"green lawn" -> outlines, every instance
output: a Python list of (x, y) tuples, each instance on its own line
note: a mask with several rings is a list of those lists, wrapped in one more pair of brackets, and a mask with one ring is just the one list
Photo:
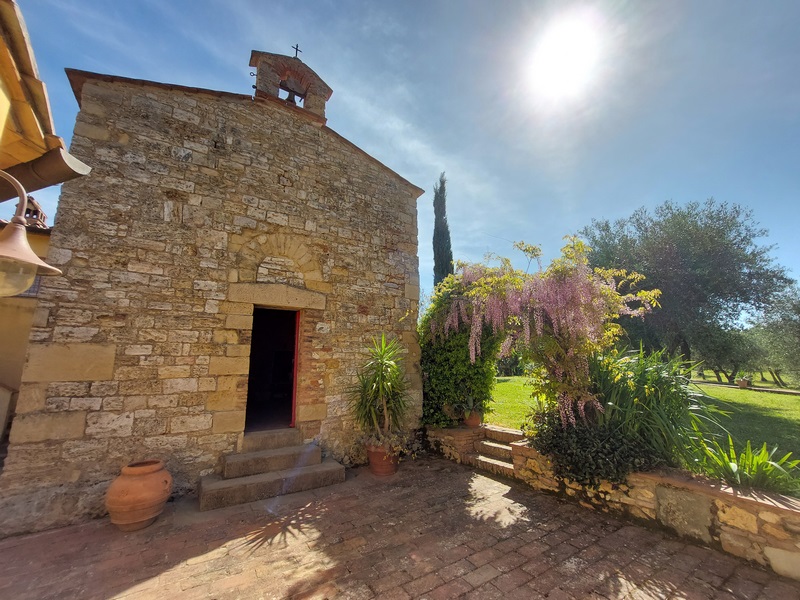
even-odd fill
[(701, 389), (711, 397), (720, 400), (718, 406), (731, 414), (729, 419), (722, 419), (722, 423), (731, 433), (735, 439), (743, 442), (748, 439), (759, 447), (763, 442), (767, 442), (770, 449), (777, 444), (781, 455), (792, 451), (794, 458), (800, 458), (800, 396), (786, 395), (728, 387), (700, 385)]
[(524, 419), (530, 411), (533, 404), (531, 397), (531, 389), (525, 385), (527, 378), (522, 376), (516, 377), (497, 377), (493, 396), (494, 401), (491, 405), (492, 411), (484, 416), (484, 422), (519, 429)]
[[(738, 441), (750, 440), (759, 447), (765, 440), (769, 447), (777, 445), (781, 455), (791, 451), (794, 457), (800, 458), (800, 396), (785, 395), (727, 387), (700, 385), (702, 390), (717, 401), (718, 406), (731, 414), (729, 418), (723, 419), (723, 424)], [(488, 423), (519, 429), (533, 402), (530, 397), (530, 388), (525, 386), (526, 377), (500, 377), (497, 381), (494, 393), (493, 412), (485, 415), (484, 420)]]

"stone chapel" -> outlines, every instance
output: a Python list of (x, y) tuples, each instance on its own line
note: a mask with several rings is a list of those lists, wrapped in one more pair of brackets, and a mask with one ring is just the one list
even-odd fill
[(174, 477), (176, 495), (196, 493), (201, 478), (219, 476), (226, 456), (246, 450), (260, 431), (287, 430), (301, 442), (315, 441), (328, 456), (342, 459), (354, 435), (346, 393), (373, 337), (383, 332), (402, 340), (413, 395), (414, 419), (419, 420), (422, 398), (416, 328), (419, 294), (416, 199), (424, 192), (326, 126), (325, 109), (333, 90), (299, 58), (254, 51), (249, 64), (256, 69), (255, 95), (228, 93), (74, 70), (66, 71), (80, 107), (70, 153), (92, 167), (91, 175), (64, 184), (47, 260), (63, 271), (63, 276), (42, 279), (6, 459), (0, 479), (0, 536), (63, 525), (103, 514), (103, 494), (122, 466), (133, 460), (161, 458)]

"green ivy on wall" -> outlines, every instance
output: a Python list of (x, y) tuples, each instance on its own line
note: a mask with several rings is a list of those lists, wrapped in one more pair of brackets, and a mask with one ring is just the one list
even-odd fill
[(423, 381), (423, 425), (446, 428), (455, 424), (454, 413), (446, 408), (460, 405), (470, 396), (476, 410), (484, 412), (488, 409), (495, 380), (497, 357), (504, 335), (494, 334), (489, 326), (484, 329), (481, 341), (481, 352), (473, 364), (470, 360), (469, 342), (470, 336), (469, 326), (462, 325), (458, 331), (443, 335), (433, 335), (431, 323), (448, 309), (449, 299), (454, 291), (464, 287), (459, 277), (450, 275), (438, 285), (429, 305), (419, 324), (419, 335), (421, 346), (421, 365)]

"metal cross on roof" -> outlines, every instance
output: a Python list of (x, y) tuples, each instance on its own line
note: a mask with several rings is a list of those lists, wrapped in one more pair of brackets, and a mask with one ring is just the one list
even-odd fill
[(299, 49), (299, 44), (296, 44), (291, 48), (295, 50), (295, 58), (298, 58), (298, 53), (302, 52), (303, 51)]

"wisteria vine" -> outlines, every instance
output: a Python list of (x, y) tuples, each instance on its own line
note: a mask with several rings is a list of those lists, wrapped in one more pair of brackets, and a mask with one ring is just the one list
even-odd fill
[[(494, 333), (505, 333), (507, 337), (500, 352), (508, 351), (519, 338), (523, 340), (539, 370), (538, 391), (556, 400), (563, 424), (575, 424), (577, 415), (584, 417), (587, 404), (603, 410), (590, 388), (588, 358), (594, 352), (612, 344), (622, 330), (615, 320), (620, 315), (640, 317), (657, 305), (658, 291), (632, 291), (643, 276), (619, 270), (591, 270), (586, 253), (590, 250), (578, 239), (570, 237), (560, 256), (547, 270), (529, 274), (514, 269), (508, 259), (500, 259), (500, 265), (460, 264), (454, 277), (460, 278), (459, 292), (451, 294), (447, 308), (440, 318), (431, 320), (432, 334), (446, 336), (466, 324), (470, 328), (469, 351), (472, 362), (481, 352), (481, 335), (484, 327), (491, 327)], [(534, 258), (538, 256), (538, 248), (519, 243), (518, 247)]]

